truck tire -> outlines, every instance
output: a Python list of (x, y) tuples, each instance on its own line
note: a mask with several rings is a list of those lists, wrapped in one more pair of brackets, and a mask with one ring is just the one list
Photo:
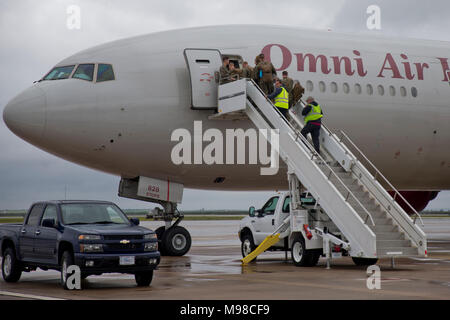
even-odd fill
[(61, 284), (65, 290), (69, 290), (68, 286), (67, 285), (68, 276), (67, 269), (68, 267), (74, 264), (73, 259), (72, 253), (69, 251), (64, 251), (61, 258), (61, 276), (60, 280)]
[(188, 252), (191, 246), (191, 237), (188, 231), (184, 227), (176, 226), (168, 229), (164, 232), (162, 240), (162, 244), (165, 250), (166, 255), (171, 256), (182, 256)]
[(13, 248), (9, 247), (5, 249), (5, 250), (2, 257), (2, 275), (5, 282), (9, 282), (12, 283), (16, 282), (20, 279), (22, 272), (19, 261), (17, 260), (15, 252)]
[(165, 232), (165, 226), (161, 226), (155, 230), (156, 236), (157, 234), (158, 244), (158, 249), (161, 255), (167, 255), (166, 252), (165, 247), (162, 240)]
[(352, 257), (353, 262), (358, 266), (368, 266), (376, 264), (378, 260), (378, 258), (366, 258), (356, 257)]
[[(248, 233), (244, 235), (243, 235), (241, 243), (241, 253), (244, 258), (250, 253), (256, 249), (256, 244), (255, 246), (252, 234)], [(251, 261), (255, 261), (257, 259), (256, 257)]]
[(148, 286), (151, 284), (153, 277), (153, 270), (149, 270), (151, 271), (140, 272), (135, 274), (135, 280), (137, 284), (137, 286), (141, 287)]
[(294, 240), (292, 244), (291, 253), (292, 259), (295, 265), (298, 266), (307, 267), (316, 265), (320, 255), (315, 252), (315, 250), (306, 250), (305, 241), (301, 235), (297, 235)]

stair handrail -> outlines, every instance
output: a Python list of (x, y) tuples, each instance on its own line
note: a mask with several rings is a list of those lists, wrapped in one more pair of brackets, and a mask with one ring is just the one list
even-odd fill
[(285, 122), (295, 134), (296, 136), (295, 142), (299, 138), (308, 148), (312, 154), (311, 159), (312, 161), (315, 157), (319, 159), (327, 168), (330, 172), (327, 177), (329, 181), (332, 175), (337, 178), (338, 182), (343, 186), (347, 192), (347, 197), (346, 195), (345, 201), (347, 202), (350, 195), (363, 210), (366, 214), (366, 220), (362, 222), (367, 225), (367, 220), (369, 217), (374, 227), (376, 225), (372, 216), (368, 210), (362, 204), (359, 200), (340, 178), (332, 169), (319, 153), (315, 149), (311, 144), (308, 139), (307, 139), (295, 128), (293, 126), (281, 113), (273, 104), (267, 96), (255, 82), (253, 79), (246, 80), (252, 82), (254, 86), (255, 86), (271, 105), (279, 115), (281, 117), (285, 119)]
[(344, 131), (340, 130), (342, 136), (340, 141), (342, 142), (342, 138), (345, 138), (353, 147), (363, 158), (375, 171), (375, 175), (373, 175), (373, 179), (377, 181), (377, 177), (381, 177), (387, 185), (395, 194), (391, 196), (392, 200), (391, 201), (393, 205), (398, 195), (402, 201), (403, 200), (412, 211), (416, 215), (413, 221), (416, 225), (416, 220), (418, 216), (421, 223), (423, 227), (425, 225), (421, 216), (418, 212), (401, 194), (390, 182), (379, 170), (367, 157), (356, 145)]

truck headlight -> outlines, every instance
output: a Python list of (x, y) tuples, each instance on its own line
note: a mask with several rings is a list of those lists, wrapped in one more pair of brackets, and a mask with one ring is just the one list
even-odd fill
[(88, 253), (103, 252), (103, 245), (101, 244), (80, 244), (80, 252)]
[(79, 235), (78, 239), (81, 240), (101, 240), (101, 236), (99, 235)]
[(158, 242), (147, 242), (144, 247), (144, 251), (154, 251), (158, 250)]
[(145, 240), (157, 240), (157, 236), (156, 233), (151, 233), (149, 234), (145, 234), (144, 237)]

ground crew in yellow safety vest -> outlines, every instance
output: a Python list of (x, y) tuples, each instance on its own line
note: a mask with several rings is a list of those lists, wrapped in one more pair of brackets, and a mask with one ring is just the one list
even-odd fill
[(288, 91), (284, 88), (280, 79), (277, 79), (275, 85), (275, 89), (273, 93), (268, 96), (268, 98), (274, 101), (274, 104), (277, 108), (283, 115), (286, 119), (289, 106), (289, 96)]
[(303, 109), (302, 114), (305, 118), (304, 119), (304, 127), (301, 131), (302, 135), (306, 138), (308, 133), (311, 133), (313, 144), (316, 151), (320, 154), (320, 140), (319, 140), (321, 124), (321, 118), (323, 117), (323, 113), (320, 105), (315, 102), (313, 97), (308, 97), (306, 101), (308, 105)]

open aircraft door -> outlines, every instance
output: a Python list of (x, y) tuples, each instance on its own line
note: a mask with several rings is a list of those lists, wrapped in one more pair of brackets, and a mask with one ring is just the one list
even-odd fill
[(222, 57), (220, 51), (216, 49), (185, 49), (184, 54), (190, 76), (191, 90), (191, 109), (213, 109), (217, 108), (218, 82), (218, 76), (216, 76), (222, 64)]

